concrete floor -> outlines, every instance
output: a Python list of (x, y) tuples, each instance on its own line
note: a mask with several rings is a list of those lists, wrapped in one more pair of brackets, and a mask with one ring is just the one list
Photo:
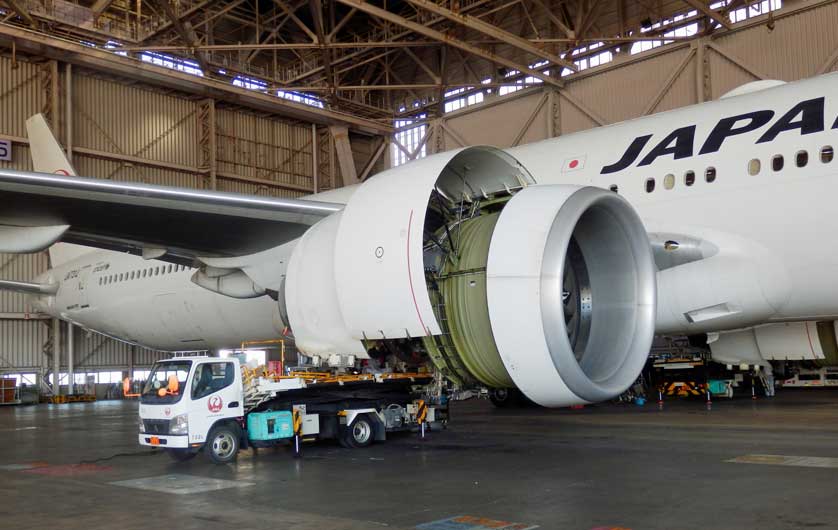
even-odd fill
[[(545, 529), (740, 529), (838, 528), (838, 468), (731, 463), (728, 459), (753, 454), (838, 458), (838, 391), (785, 391), (773, 399), (717, 401), (709, 413), (702, 402), (668, 402), (666, 408), (606, 405), (577, 410), (522, 409), (502, 412), (481, 401), (454, 404), (450, 428), (420, 445), (413, 435), (402, 435), (364, 450), (347, 450), (328, 442), (306, 445), (304, 459), (296, 462), (285, 449), (242, 453), (236, 465), (214, 466), (202, 457), (182, 465), (136, 445), (136, 401), (0, 408), (0, 519), (4, 528), (25, 529), (236, 529), (365, 530), (378, 528), (411, 529), (423, 523), (464, 515), (538, 525)], [(192, 478), (199, 489), (214, 486), (201, 478), (232, 480), (235, 487), (176, 495), (112, 484), (151, 477), (153, 485), (189, 486)], [(808, 462), (815, 466), (838, 465), (827, 459)]]

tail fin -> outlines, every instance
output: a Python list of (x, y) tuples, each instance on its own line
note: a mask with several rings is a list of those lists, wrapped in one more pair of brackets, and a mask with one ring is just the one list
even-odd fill
[[(26, 126), (30, 144), (30, 151), (33, 163), (33, 167), (36, 172), (76, 176), (76, 172), (65, 155), (64, 151), (56, 139), (42, 114), (35, 114), (27, 120)], [(51, 267), (55, 267), (94, 250), (87, 247), (64, 243), (56, 243), (49, 248), (50, 263)]]
[(26, 126), (30, 144), (30, 150), (35, 172), (60, 174), (74, 177), (76, 173), (68, 160), (62, 148), (54, 136), (42, 114), (35, 114), (27, 120)]

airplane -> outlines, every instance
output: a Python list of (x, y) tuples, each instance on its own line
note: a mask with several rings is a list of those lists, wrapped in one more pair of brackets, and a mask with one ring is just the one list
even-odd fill
[(838, 226), (831, 204), (837, 190), (838, 73), (795, 82), (759, 81), (740, 86), (717, 100), (508, 149), (476, 146), (441, 153), (381, 172), (363, 183), (296, 199), (279, 199), (78, 178), (41, 117), (27, 121), (36, 173), (0, 169), (0, 252), (36, 252), (49, 248), (53, 268), (31, 282), (0, 281), (0, 288), (29, 293), (34, 309), (94, 331), (153, 348), (171, 351), (233, 347), (245, 339), (270, 339), (289, 327), (301, 352), (331, 367), (352, 366), (371, 358), (424, 359), (458, 387), (516, 388), (541, 406), (566, 406), (612, 399), (633, 384), (645, 363), (654, 335), (705, 335), (715, 361), (763, 366), (776, 359), (830, 359), (837, 355), (838, 257), (830, 241)]

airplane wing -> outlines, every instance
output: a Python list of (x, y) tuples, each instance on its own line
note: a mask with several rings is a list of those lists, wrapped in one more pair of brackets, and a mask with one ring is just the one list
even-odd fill
[(268, 249), (297, 238), (319, 220), (342, 209), (342, 204), (295, 199), (270, 198), (192, 189), (186, 189), (76, 177), (55, 174), (0, 170), (0, 231), (6, 237), (0, 237), (0, 252), (19, 252), (28, 245), (28, 252), (40, 250), (57, 241), (61, 241), (114, 250), (127, 251), (147, 257), (177, 262), (190, 262), (197, 256), (229, 257), (250, 254)]

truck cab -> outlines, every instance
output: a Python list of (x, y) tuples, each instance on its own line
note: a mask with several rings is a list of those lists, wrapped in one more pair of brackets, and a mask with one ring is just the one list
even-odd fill
[(220, 463), (231, 461), (235, 458), (242, 436), (244, 409), (244, 400), (241, 369), (237, 358), (197, 357), (179, 357), (157, 362), (154, 366), (139, 397), (139, 444), (163, 449), (177, 460), (185, 460), (192, 457), (206, 445), (211, 459)]

